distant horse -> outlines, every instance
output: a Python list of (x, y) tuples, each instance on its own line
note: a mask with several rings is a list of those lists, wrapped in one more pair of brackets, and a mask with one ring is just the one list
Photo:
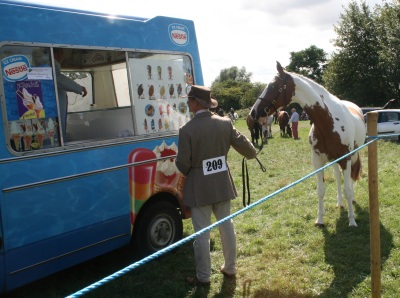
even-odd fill
[(262, 124), (262, 132), (265, 140), (268, 141), (268, 138), (272, 138), (272, 127), (274, 116), (275, 115), (271, 115), (267, 117), (266, 117)]
[(288, 113), (287, 112), (282, 110), (283, 111), (279, 111), (278, 116), (278, 121), (280, 129), (281, 137), (292, 137), (292, 132), (289, 123), (290, 118)]
[(261, 138), (261, 145), (263, 141), (262, 138), (262, 123), (260, 123), (251, 116), (251, 114), (249, 114), (246, 119), (246, 123), (250, 132), (253, 146), (254, 145), (259, 143), (258, 142), (259, 138)]
[[(339, 99), (330, 93), (322, 86), (307, 78), (297, 74), (286, 72), (277, 61), (278, 74), (266, 88), (253, 106), (251, 112), (257, 120), (271, 114), (281, 107), (285, 107), (293, 100), (301, 105), (313, 123), (309, 133), (309, 140), (312, 150), (312, 160), (314, 169), (319, 169), (329, 161), (335, 160), (364, 144), (366, 131), (361, 109), (353, 103)], [(357, 226), (352, 203), (354, 199), (353, 181), (361, 179), (361, 161), (358, 151), (350, 156), (338, 161), (333, 167), (337, 185), (337, 205), (343, 208), (343, 202), (340, 184), (340, 165), (344, 178), (344, 193), (348, 206), (349, 226)], [(318, 215), (315, 225), (323, 226), (325, 188), (323, 171), (318, 171), (317, 176), (317, 192), (319, 201), (318, 208)]]

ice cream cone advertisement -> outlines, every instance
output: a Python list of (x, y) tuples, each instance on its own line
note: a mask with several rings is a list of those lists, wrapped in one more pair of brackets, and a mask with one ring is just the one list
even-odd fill
[(32, 122), (33, 127), (34, 127), (35, 140), (37, 144), (38, 145), (34, 144), (39, 148), (43, 148), (43, 144), (45, 137), (46, 139), (46, 134), (43, 125), (43, 121), (41, 121), (37, 119), (33, 119)]
[(52, 118), (49, 118), (46, 123), (46, 126), (47, 134), (49, 137), (51, 142), (51, 146), (54, 147), (55, 143), (55, 135), (57, 124)]
[[(182, 200), (183, 181), (184, 177), (182, 175), (177, 169), (174, 162), (174, 158), (177, 152), (177, 145), (174, 143), (168, 146), (164, 140), (160, 145), (156, 146), (153, 150), (142, 148), (136, 149), (131, 152), (129, 156), (129, 163), (137, 163), (146, 162), (139, 165), (131, 167), (129, 170), (129, 185), (131, 201), (131, 219), (133, 224), (140, 209), (147, 199), (148, 199), (153, 195), (160, 192), (167, 192), (172, 194)], [(162, 159), (169, 156), (172, 157), (169, 159)]]
[(23, 137), (24, 149), (25, 151), (30, 150), (31, 150), (31, 146), (33, 137), (33, 128), (31, 120), (27, 119), (29, 120), (25, 120), (23, 125), (22, 126), (23, 132), (24, 130)]
[(19, 151), (21, 150), (20, 145), (21, 138), (23, 134), (23, 131), (20, 123), (16, 121), (12, 121), (10, 124), (10, 132), (11, 140), (13, 141), (14, 145), (14, 150)]
[(18, 112), (21, 119), (45, 118), (45, 113), (43, 105), (41, 99), (42, 95), (41, 82), (38, 80), (24, 80), (26, 81), (16, 82), (16, 92), (18, 100)]

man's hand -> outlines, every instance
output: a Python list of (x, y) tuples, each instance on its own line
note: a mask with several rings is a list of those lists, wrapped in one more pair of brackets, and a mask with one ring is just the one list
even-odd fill
[(87, 95), (87, 91), (85, 87), (83, 85), (82, 88), (82, 97), (85, 97)]

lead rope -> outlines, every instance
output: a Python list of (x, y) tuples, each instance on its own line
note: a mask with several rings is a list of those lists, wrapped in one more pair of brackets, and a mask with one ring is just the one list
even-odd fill
[[(245, 207), (249, 205), (250, 205), (251, 197), (250, 193), (249, 180), (249, 178), (247, 164), (245, 156), (242, 160), (242, 174), (243, 194), (243, 206)], [(265, 172), (266, 172), (266, 168), (265, 167), (258, 158), (259, 157), (255, 157), (255, 158), (258, 162), (262, 171)], [(246, 202), (246, 188), (248, 197), (247, 200), (247, 205)]]

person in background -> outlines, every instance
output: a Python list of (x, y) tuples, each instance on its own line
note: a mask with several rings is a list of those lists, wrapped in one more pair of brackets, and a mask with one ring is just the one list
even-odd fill
[(289, 124), (291, 123), (293, 125), (291, 126), (292, 130), (293, 138), (296, 140), (298, 140), (298, 129), (299, 115), (294, 107), (291, 111), (292, 112), (291, 119), (290, 117)]
[(217, 114), (222, 117), (224, 117), (224, 109), (223, 111), (222, 107), (218, 106), (216, 109)]
[[(176, 159), (176, 165), (180, 172), (186, 176), (183, 193), (184, 205), (191, 207), (191, 215), (194, 231), (197, 232), (211, 225), (211, 218), (212, 212), (218, 221), (230, 215), (230, 201), (238, 195), (226, 160), (228, 152), (231, 146), (242, 155), (249, 159), (255, 158), (257, 153), (255, 148), (247, 138), (235, 129), (231, 121), (226, 117), (221, 117), (208, 110), (217, 106), (218, 102), (210, 97), (210, 89), (202, 86), (193, 85), (188, 95), (188, 102), (189, 110), (194, 116), (190, 121), (180, 128), (178, 142), (178, 151)], [(189, 277), (185, 280), (192, 286), (206, 286), (210, 284), (211, 267), (210, 244), (210, 230), (197, 237), (193, 244), (196, 269), (196, 277)], [(224, 262), (220, 269), (221, 273), (230, 278), (236, 277), (236, 237), (232, 220), (228, 220), (219, 226)]]
[(66, 76), (61, 73), (61, 64), (64, 58), (64, 52), (62, 48), (54, 48), (53, 51), (55, 62), (55, 70), (57, 85), (58, 96), (60, 108), (61, 124), (63, 138), (66, 140), (66, 125), (68, 105), (68, 101), (67, 92), (73, 92), (82, 95), (84, 98), (87, 94), (87, 91), (85, 87), (78, 84), (73, 80)]

